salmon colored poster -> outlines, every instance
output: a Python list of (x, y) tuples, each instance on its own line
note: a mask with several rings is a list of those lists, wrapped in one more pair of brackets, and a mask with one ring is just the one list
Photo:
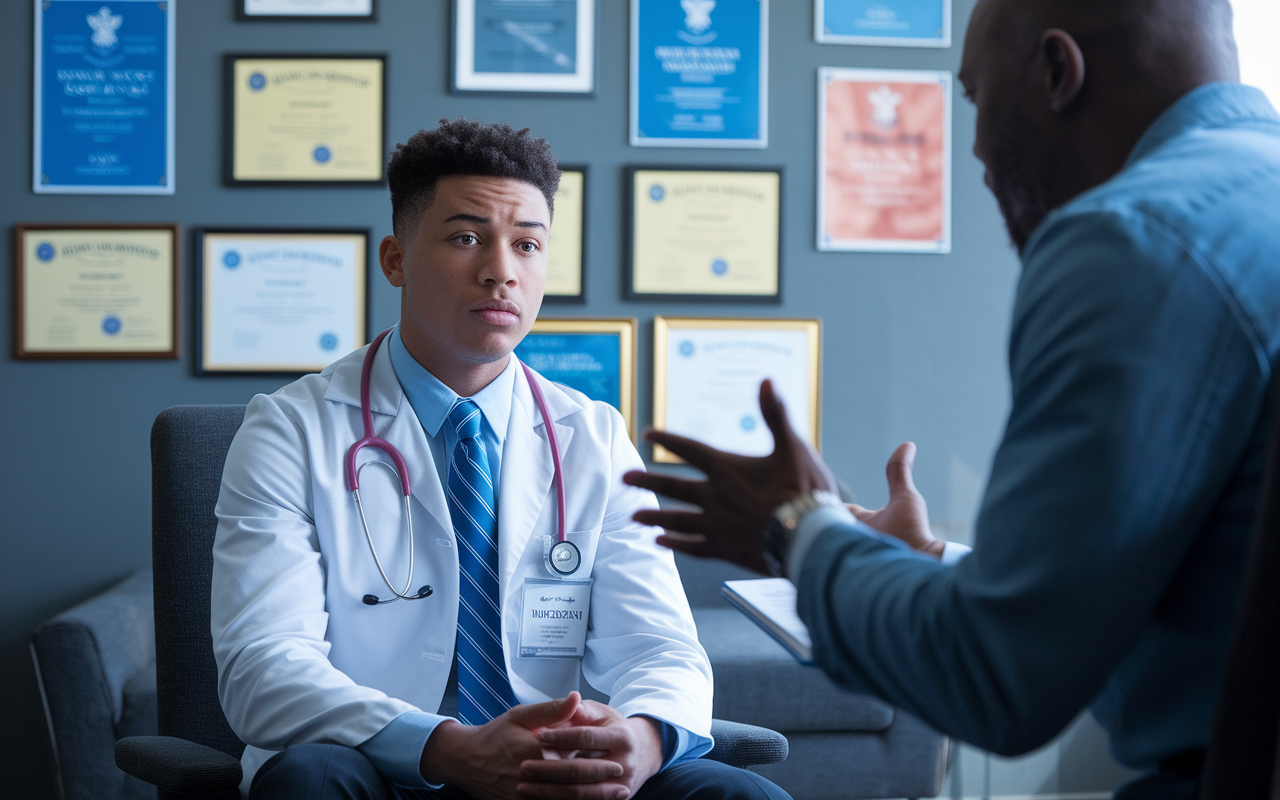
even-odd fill
[(950, 194), (951, 73), (945, 72), (822, 68), (819, 74), (819, 250), (948, 253), (951, 245)]

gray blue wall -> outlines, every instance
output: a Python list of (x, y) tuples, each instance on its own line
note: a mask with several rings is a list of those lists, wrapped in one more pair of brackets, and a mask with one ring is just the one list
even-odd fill
[[(826, 320), (823, 453), (864, 505), (884, 500), (883, 461), (898, 443), (909, 438), (921, 445), (916, 474), (939, 531), (965, 541), (1009, 401), (1003, 349), (1018, 266), (972, 150), (973, 109), (957, 96), (954, 117), (954, 249), (948, 256), (819, 253), (814, 249), (816, 70), (819, 66), (956, 69), (972, 0), (955, 0), (955, 47), (939, 50), (816, 45), (810, 0), (774, 0), (771, 7), (770, 146), (764, 151), (631, 149), (627, 144), (627, 17), (625, 0), (601, 0), (600, 92), (588, 99), (502, 99), (448, 95), (448, 0), (381, 0), (379, 21), (370, 23), (236, 23), (231, 0), (180, 0), (177, 10), (177, 194), (171, 197), (38, 196), (30, 193), (32, 2), (11, 0), (0, 5), (0, 74), (6, 75), (6, 117), (0, 140), (0, 227), (22, 222), (178, 222), (184, 227), (181, 361), (12, 361), (12, 282), (0, 280), (0, 396), (6, 421), (0, 463), (0, 758), (7, 796), (45, 798), (53, 794), (43, 719), (26, 644), (36, 623), (149, 563), (149, 427), (158, 410), (179, 403), (241, 403), (281, 385), (279, 378), (193, 377), (191, 351), (192, 227), (247, 225), (372, 227), (375, 243), (391, 230), (385, 189), (235, 189), (221, 186), (221, 54), (228, 52), (385, 52), (389, 54), (389, 145), (457, 114), (529, 127), (550, 140), (562, 161), (589, 164), (588, 303), (580, 307), (552, 307), (548, 312), (640, 318), (639, 421), (651, 419), (651, 320), (654, 314), (819, 316)], [(623, 166), (671, 163), (784, 166), (783, 305), (776, 307), (622, 302)], [(994, 763), (990, 790), (997, 794), (1103, 790), (1116, 778), (1088, 724), (1031, 760)], [(372, 289), (372, 327), (390, 326), (398, 316), (398, 294), (375, 272)], [(964, 795), (981, 794), (986, 764), (974, 753), (963, 758)]]

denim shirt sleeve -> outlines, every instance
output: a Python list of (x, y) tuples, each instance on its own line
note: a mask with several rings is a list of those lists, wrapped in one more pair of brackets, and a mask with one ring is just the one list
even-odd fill
[(410, 711), (394, 719), (378, 733), (357, 747), (374, 765), (386, 780), (397, 786), (413, 789), (440, 788), (427, 782), (422, 776), (420, 770), (420, 761), (428, 739), (438, 725), (451, 718), (419, 711)]

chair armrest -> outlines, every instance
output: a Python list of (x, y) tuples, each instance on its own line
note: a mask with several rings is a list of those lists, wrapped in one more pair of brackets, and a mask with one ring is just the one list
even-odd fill
[(712, 750), (702, 757), (737, 767), (779, 763), (788, 758), (789, 744), (785, 736), (770, 729), (741, 723), (712, 719), (711, 733), (715, 743)]
[(240, 762), (232, 756), (219, 750), (179, 738), (166, 736), (139, 736), (120, 739), (115, 746), (115, 764), (125, 772), (165, 791), (180, 794), (223, 792), (237, 789), (243, 776)]

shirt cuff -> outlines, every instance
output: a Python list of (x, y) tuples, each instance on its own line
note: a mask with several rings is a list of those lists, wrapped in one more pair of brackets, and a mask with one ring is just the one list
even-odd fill
[(373, 764), (384, 778), (396, 786), (413, 789), (439, 788), (439, 785), (430, 784), (421, 776), (420, 763), (427, 741), (438, 725), (452, 718), (419, 711), (409, 711), (392, 720), (378, 733), (357, 747)]
[(681, 727), (650, 716), (646, 716), (657, 724), (663, 750), (663, 764), (659, 772), (679, 762), (697, 759), (711, 750), (713, 742), (710, 738), (694, 734)]
[(941, 563), (944, 565), (953, 565), (957, 563), (971, 552), (972, 548), (966, 545), (959, 543), (947, 541), (945, 543), (943, 552), (941, 556)]
[(797, 526), (796, 533), (786, 560), (786, 573), (792, 583), (798, 585), (804, 561), (811, 547), (821, 533), (836, 524), (856, 524), (857, 520), (846, 507), (830, 505), (817, 508), (804, 515)]

